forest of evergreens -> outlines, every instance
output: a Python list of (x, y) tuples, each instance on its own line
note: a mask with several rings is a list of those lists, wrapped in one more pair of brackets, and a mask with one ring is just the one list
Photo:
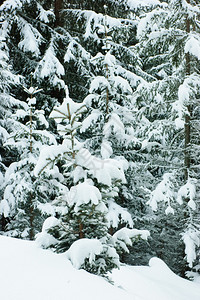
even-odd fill
[(119, 261), (135, 265), (146, 264), (153, 255), (161, 258), (178, 276), (193, 276), (186, 271), (200, 272), (200, 113), (200, 5), (198, 0), (37, 0), (4, 0), (0, 6), (0, 234), (8, 236), (37, 241), (43, 247), (58, 252), (66, 251), (79, 240), (96, 249), (96, 257), (92, 262), (86, 258), (82, 267), (95, 274), (103, 274), (119, 265)]

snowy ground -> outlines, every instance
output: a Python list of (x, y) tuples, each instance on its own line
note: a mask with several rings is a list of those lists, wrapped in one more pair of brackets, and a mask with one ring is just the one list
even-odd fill
[(100, 277), (92, 275), (82, 270), (76, 270), (66, 258), (64, 254), (57, 255), (47, 250), (43, 250), (38, 247), (35, 242), (25, 241), (0, 236), (0, 291), (1, 299), (10, 300), (87, 300), (146, 300), (200, 300), (200, 284), (187, 281), (177, 276), (160, 260), (156, 258), (151, 259), (150, 266), (140, 267), (124, 266), (119, 270), (114, 270), (112, 276), (115, 285), (110, 284)]

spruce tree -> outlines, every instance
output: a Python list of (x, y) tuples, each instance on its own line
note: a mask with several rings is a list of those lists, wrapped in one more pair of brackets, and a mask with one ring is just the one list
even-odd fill
[[(167, 214), (174, 214), (172, 228), (176, 224), (180, 224), (179, 232), (182, 236), (182, 248), (185, 243), (185, 251), (179, 254), (184, 262), (185, 256), (190, 269), (196, 257), (195, 250), (199, 243), (198, 212), (198, 195), (195, 191), (199, 185), (199, 180), (196, 165), (198, 149), (197, 140), (190, 138), (190, 130), (195, 137), (198, 120), (194, 120), (194, 112), (198, 111), (199, 76), (195, 69), (195, 63), (199, 65), (199, 58), (195, 48), (199, 49), (199, 44), (197, 15), (199, 11), (198, 6), (188, 4), (184, 1), (169, 1), (168, 5), (163, 3), (163, 9), (158, 9), (148, 13), (140, 22), (138, 26), (138, 33), (139, 43), (136, 48), (140, 47), (140, 55), (144, 61), (144, 70), (152, 76), (151, 81), (147, 84), (138, 86), (136, 100), (139, 105), (137, 117), (141, 119), (139, 133), (142, 140), (142, 151), (152, 178), (152, 184), (156, 187), (150, 194), (149, 203), (154, 210), (160, 209), (159, 217), (162, 210)], [(186, 269), (181, 262), (179, 271), (183, 276)], [(192, 152), (193, 159), (189, 156)], [(177, 245), (179, 240), (177, 235)], [(177, 207), (181, 204), (182, 208)]]
[[(55, 201), (55, 209), (57, 212), (57, 217), (47, 219), (44, 224), (42, 232), (37, 237), (37, 241), (44, 247), (52, 247), (59, 252), (67, 251), (68, 258), (77, 266), (74, 262), (74, 255), (72, 250), (79, 246), (90, 247), (89, 245), (98, 241), (98, 246), (94, 251), (92, 259), (88, 259), (88, 252), (82, 263), (78, 267), (83, 268), (92, 273), (104, 275), (113, 268), (119, 266), (119, 257), (116, 250), (120, 253), (124, 251), (128, 251), (127, 245), (131, 245), (132, 241), (140, 237), (146, 239), (149, 232), (126, 228), (118, 230), (113, 236), (109, 233), (111, 226), (118, 227), (118, 223), (122, 222), (132, 228), (132, 220), (130, 214), (124, 209), (115, 203), (115, 199), (118, 195), (119, 189), (119, 185), (125, 183), (125, 179), (122, 166), (119, 161), (112, 159), (101, 159), (94, 156), (84, 147), (84, 143), (77, 139), (76, 133), (81, 124), (79, 121), (86, 109), (85, 105), (80, 103), (76, 103), (68, 96), (68, 89), (66, 89), (66, 97), (61, 105), (54, 108), (50, 116), (58, 123), (57, 128), (63, 139), (62, 144), (45, 148), (41, 151), (39, 160), (35, 169), (35, 174), (38, 175), (48, 167), (55, 163), (60, 161), (62, 174), (63, 174), (68, 191), (58, 197)], [(77, 256), (75, 261), (80, 260)], [(79, 238), (83, 240), (78, 242)]]
[(50, 203), (53, 199), (60, 184), (57, 181), (56, 174), (47, 173), (39, 180), (34, 176), (33, 171), (40, 149), (44, 143), (56, 144), (55, 137), (46, 130), (49, 125), (44, 116), (44, 111), (35, 109), (36, 99), (35, 95), (40, 91), (32, 86), (28, 89), (24, 88), (29, 97), (27, 99), (28, 103), (24, 103), (23, 108), (16, 110), (11, 116), (13, 125), (13, 129), (9, 134), (9, 136), (4, 144), (5, 148), (14, 150), (18, 155), (17, 160), (8, 166), (5, 173), (4, 185), (4, 191), (1, 203), (0, 202), (1, 212), (4, 217), (10, 219), (5, 229), (5, 234), (10, 236), (29, 239), (33, 240), (36, 233), (40, 231), (45, 217), (54, 213)]
[[(11, 152), (5, 151), (3, 145), (7, 138), (12, 127), (12, 123), (9, 118), (13, 111), (14, 107), (20, 107), (20, 103), (12, 94), (12, 88), (17, 85), (20, 81), (20, 77), (14, 74), (12, 67), (9, 63), (9, 50), (6, 41), (6, 28), (1, 15), (0, 20), (2, 24), (0, 31), (0, 89), (0, 96), (1, 100), (0, 105), (0, 154), (1, 152), (0, 159), (0, 197), (2, 198), (3, 191), (4, 175), (7, 167), (11, 158), (14, 154)], [(7, 222), (4, 215), (0, 213), (0, 231), (5, 229), (6, 223)]]

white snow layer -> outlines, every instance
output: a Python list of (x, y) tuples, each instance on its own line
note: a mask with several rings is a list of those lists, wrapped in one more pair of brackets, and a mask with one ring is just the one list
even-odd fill
[[(200, 84), (199, 75), (193, 73), (185, 79), (181, 85), (179, 86), (178, 93), (178, 100), (173, 103), (172, 106), (173, 110), (177, 113), (178, 116), (179, 117), (175, 119), (175, 124), (177, 128), (177, 129), (182, 128), (184, 128), (185, 121), (184, 119), (186, 114), (190, 115), (187, 107), (191, 102), (194, 97), (195, 99), (195, 93), (199, 93), (197, 91), (199, 90)], [(199, 48), (198, 52), (199, 50), (200, 52), (200, 46)]]
[[(127, 210), (126, 208), (123, 208), (119, 205), (113, 201), (110, 201), (109, 203), (109, 207), (108, 211), (106, 215), (107, 223), (109, 227), (117, 228), (122, 220), (123, 224), (124, 223), (128, 224), (131, 228), (133, 227), (133, 223), (131, 215)], [(118, 230), (117, 232), (119, 232)]]
[(49, 77), (51, 81), (54, 86), (58, 86), (63, 88), (65, 87), (65, 83), (64, 82), (61, 78), (65, 73), (64, 67), (63, 66), (58, 59), (55, 52), (54, 47), (51, 43), (49, 47), (46, 51), (41, 61), (39, 62), (37, 67), (34, 73), (34, 76), (39, 76), (44, 79)]
[(0, 257), (1, 265), (0, 280), (1, 298), (8, 300), (64, 300), (68, 299), (77, 300), (108, 300), (112, 299), (119, 300), (196, 300), (200, 300), (200, 284), (188, 281), (177, 276), (166, 266), (164, 262), (157, 258), (152, 258), (148, 266), (123, 266), (118, 270), (114, 270), (111, 275), (114, 285), (110, 284), (104, 279), (94, 275), (90, 274), (83, 270), (77, 270), (73, 268), (70, 262), (66, 257), (66, 254), (55, 254), (48, 250), (44, 250), (38, 247), (36, 243), (31, 241), (26, 241), (0, 236)]
[(86, 110), (85, 105), (81, 104), (83, 103), (78, 103), (74, 102), (71, 98), (69, 98), (67, 85), (65, 90), (66, 92), (66, 96), (62, 104), (57, 107), (54, 107), (54, 108), (49, 117), (55, 119), (56, 122), (59, 123), (64, 120), (69, 119), (73, 119), (76, 115), (77, 113), (81, 113), (85, 111)]
[(168, 204), (166, 205), (168, 206), (165, 212), (167, 214), (171, 213), (173, 214), (174, 212), (170, 204), (171, 204), (171, 200), (175, 197), (172, 186), (171, 178), (173, 178), (173, 174), (171, 173), (165, 173), (162, 180), (151, 193), (148, 203), (151, 207), (153, 211), (156, 211), (158, 207), (157, 203), (161, 201), (162, 201)]
[(80, 131), (81, 131), (81, 133), (86, 131), (92, 124), (96, 123), (100, 116), (101, 116), (101, 112), (97, 109), (94, 109), (92, 113), (90, 114), (83, 120)]
[(51, 22), (50, 21), (49, 17), (52, 18), (54, 17), (54, 15), (53, 11), (49, 10), (45, 11), (47, 10), (43, 10), (45, 9), (38, 3), (37, 5), (39, 10), (39, 18), (42, 22), (47, 23)]
[(129, 250), (127, 246), (132, 246), (132, 243), (133, 241), (138, 239), (139, 238), (146, 240), (147, 240), (150, 235), (149, 231), (147, 230), (130, 229), (125, 227), (117, 231), (113, 236), (114, 244), (116, 245), (118, 244), (120, 248), (122, 248), (125, 252), (129, 253)]
[(101, 146), (101, 155), (103, 159), (106, 159), (111, 158), (109, 157), (113, 154), (112, 145), (109, 141), (103, 140)]
[[(79, 167), (83, 167), (89, 170), (88, 172), (92, 175), (97, 179), (99, 183), (105, 184), (109, 186), (112, 184), (112, 180), (119, 180), (123, 183), (126, 183), (124, 172), (122, 168), (122, 162), (114, 159), (101, 159), (91, 155), (87, 149), (82, 148), (77, 154), (76, 157), (75, 162)], [(34, 170), (34, 175), (37, 176), (49, 166), (52, 167), (57, 158), (69, 152), (70, 150), (69, 140), (64, 140), (62, 145), (54, 145), (45, 147), (41, 150), (40, 155)], [(80, 145), (76, 145), (77, 148)]]
[(188, 199), (188, 206), (194, 210), (196, 209), (196, 203), (194, 201), (196, 193), (196, 185), (195, 187), (196, 180), (191, 178), (189, 178), (186, 184), (181, 187), (178, 192), (177, 197), (177, 201), (180, 205), (181, 204), (183, 203), (183, 199)]
[(49, 217), (44, 221), (42, 229), (42, 232), (38, 233), (36, 236), (36, 242), (39, 247), (43, 247), (46, 248), (56, 244), (58, 242), (52, 235), (47, 232), (48, 230), (49, 229), (58, 225), (60, 225), (60, 221), (56, 218), (52, 216), (50, 217)]
[(21, 31), (22, 40), (18, 43), (19, 48), (26, 52), (31, 52), (37, 57), (38, 57), (40, 53), (39, 48), (40, 43), (41, 45), (42, 38), (41, 34), (32, 26), (26, 22), (22, 19), (20, 19), (22, 28)]
[(195, 248), (200, 246), (200, 235), (198, 230), (191, 226), (187, 229), (187, 230), (183, 235), (183, 239), (185, 246), (185, 251), (187, 262), (189, 263), (189, 267), (193, 268), (193, 262), (194, 262), (196, 258), (196, 255), (197, 249)]
[(67, 151), (65, 143), (64, 143), (60, 145), (55, 145), (47, 146), (45, 147), (41, 150), (39, 158), (34, 170), (34, 175), (37, 176), (49, 165), (53, 166), (52, 165), (56, 158), (62, 155)]
[(122, 164), (121, 162), (114, 159), (101, 159), (94, 156), (90, 154), (90, 153), (87, 149), (83, 148), (77, 153), (76, 160), (76, 164), (85, 168), (89, 169), (91, 174), (97, 179), (99, 183), (102, 183), (106, 185), (111, 186), (112, 180), (115, 179), (119, 180), (123, 183), (126, 183), (126, 181), (124, 173), (122, 169)]
[(151, 6), (155, 6), (161, 3), (159, 2), (161, 1), (155, 0), (127, 0), (127, 5), (131, 8), (129, 9), (133, 9), (133, 10), (138, 8), (139, 7)]
[(3, 10), (1, 11), (5, 10), (5, 11), (9, 10), (13, 11), (21, 8), (23, 4), (23, 2), (19, 0), (9, 0), (5, 1), (2, 2), (5, 2), (1, 5), (0, 10), (0, 11)]
[(81, 265), (83, 265), (86, 258), (88, 258), (90, 263), (92, 264), (93, 261), (95, 261), (95, 257), (103, 252), (103, 246), (101, 242), (99, 240), (95, 239), (90, 239), (84, 238), (74, 242), (66, 253), (67, 258), (71, 261), (73, 266), (77, 269), (80, 269)]
[(200, 60), (200, 38), (198, 39), (194, 38), (196, 37), (191, 36), (187, 41), (185, 45), (185, 53), (188, 53), (195, 56)]
[(89, 182), (85, 181), (85, 182), (77, 184), (76, 186), (72, 186), (67, 196), (67, 201), (69, 205), (70, 206), (71, 206), (75, 205), (74, 209), (75, 213), (79, 211), (79, 207), (84, 204), (89, 204), (87, 203), (91, 202), (91, 204), (98, 205), (101, 200), (101, 194), (98, 188), (89, 184)]

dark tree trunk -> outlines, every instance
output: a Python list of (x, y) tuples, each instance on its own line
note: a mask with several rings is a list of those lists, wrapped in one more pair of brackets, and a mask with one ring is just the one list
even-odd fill
[(84, 238), (83, 227), (83, 223), (80, 222), (79, 225), (79, 237), (80, 239)]
[[(191, 110), (191, 105), (190, 107), (189, 103), (187, 107), (188, 113), (185, 117), (185, 134), (184, 132), (185, 137), (185, 141), (184, 158), (185, 171), (184, 178), (185, 176), (185, 181), (187, 181), (189, 175), (190, 163), (190, 150), (191, 132), (190, 118)], [(185, 56), (186, 64), (186, 76), (190, 75), (191, 71), (190, 64), (190, 54), (188, 53), (187, 52)], [(189, 33), (190, 33), (190, 21), (188, 17), (187, 16), (186, 25), (186, 32)], [(191, 1), (187, 0), (188, 3), (191, 3), (189, 2)]]
[(54, 5), (55, 20), (55, 24), (56, 28), (58, 26), (62, 26), (61, 15), (60, 13), (63, 8), (63, 0), (55, 0)]
[(30, 229), (29, 236), (30, 240), (34, 240), (35, 233), (34, 232), (34, 223), (33, 225), (34, 219), (34, 211), (33, 206), (31, 203), (30, 212)]
[(9, 221), (8, 222), (8, 218), (5, 218), (3, 214), (0, 216), (0, 229), (1, 231), (5, 231), (6, 229), (6, 225), (7, 225)]

